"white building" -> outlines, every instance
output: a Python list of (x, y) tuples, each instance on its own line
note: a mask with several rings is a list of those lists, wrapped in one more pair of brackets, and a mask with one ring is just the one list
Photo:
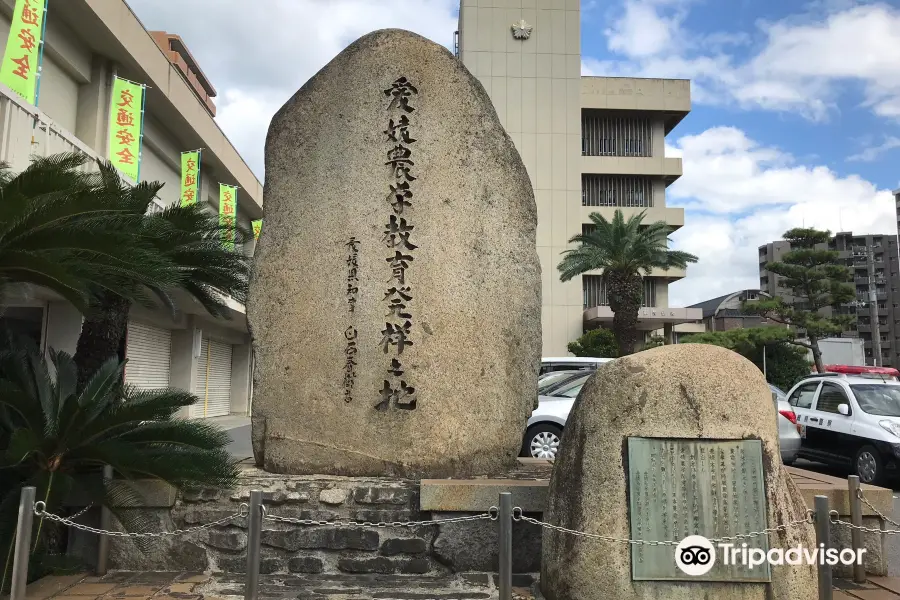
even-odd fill
[[(665, 157), (665, 136), (690, 112), (690, 81), (678, 80), (582, 77), (580, 0), (461, 0), (457, 51), (462, 61), (481, 82), (492, 99), (500, 119), (519, 150), (534, 185), (538, 215), (537, 245), (543, 272), (543, 300), (542, 319), (544, 356), (566, 355), (566, 346), (588, 329), (610, 325), (613, 317), (599, 273), (589, 274), (566, 283), (560, 282), (557, 266), (570, 238), (592, 225), (588, 214), (598, 211), (610, 220), (617, 208), (627, 217), (646, 209), (646, 222), (664, 221), (676, 229), (684, 225), (684, 210), (666, 206), (666, 187), (682, 175), (681, 159)], [(671, 341), (679, 324), (701, 320), (701, 310), (669, 306), (668, 283), (684, 278), (685, 270), (655, 271), (645, 281), (644, 307), (639, 314), (639, 327), (647, 332), (662, 330)]]
[[(159, 32), (149, 33), (123, 0), (49, 0), (39, 107), (30, 105), (0, 84), (0, 158), (17, 171), (27, 166), (31, 155), (43, 156), (78, 149), (93, 157), (106, 158), (111, 87), (115, 75), (148, 85), (142, 154), (141, 179), (166, 183), (158, 198), (161, 207), (177, 202), (180, 194), (180, 153), (202, 147), (202, 199), (214, 214), (218, 209), (219, 182), (239, 186), (238, 215), (240, 223), (249, 229), (249, 221), (262, 217), (262, 186), (213, 119), (215, 91), (180, 38)], [(251, 394), (251, 350), (243, 306), (232, 302), (230, 320), (211, 319), (198, 303), (182, 298), (175, 319), (168, 312), (135, 308), (130, 317), (126, 346), (122, 352), (128, 359), (126, 381), (139, 387), (177, 387), (194, 392), (201, 400), (189, 413), (196, 417), (248, 413)], [(44, 346), (74, 353), (81, 326), (81, 316), (71, 305), (43, 289), (22, 288), (7, 306), (1, 320), (21, 331), (31, 332)], [(0, 39), (7, 39), (14, 0), (0, 0)], [(252, 243), (241, 250), (253, 253)]]

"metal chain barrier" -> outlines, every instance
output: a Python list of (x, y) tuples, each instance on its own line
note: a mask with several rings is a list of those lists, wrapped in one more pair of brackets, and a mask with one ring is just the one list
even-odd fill
[(896, 522), (885, 515), (881, 512), (863, 495), (862, 490), (857, 490), (856, 494), (859, 499), (865, 504), (878, 516), (885, 521), (897, 527), (900, 527), (900, 523)]
[(423, 526), (432, 526), (445, 524), (487, 520), (496, 521), (499, 517), (499, 509), (495, 506), (490, 507), (489, 512), (470, 516), (422, 521), (409, 521), (375, 522), (336, 519), (332, 521), (304, 519), (298, 519), (269, 514), (263, 505), (263, 518), (270, 521), (302, 526), (323, 526), (346, 527), (375, 528), (411, 528)]
[[(624, 538), (619, 538), (598, 534), (593, 534), (570, 529), (550, 524), (524, 515), (521, 507), (514, 507), (512, 520), (519, 522), (526, 522), (544, 528), (580, 537), (604, 541), (634, 545), (659, 546), (676, 546), (681, 542), (669, 540), (665, 541), (635, 540)], [(805, 519), (791, 522), (787, 524), (754, 532), (727, 537), (711, 539), (708, 541), (715, 543), (747, 539), (778, 532), (813, 523), (814, 511), (809, 510)]]
[(77, 523), (72, 520), (81, 514), (66, 518), (46, 511), (46, 505), (42, 500), (34, 503), (33, 511), (35, 516), (49, 519), (74, 529), (105, 536), (124, 538), (158, 538), (188, 534), (228, 523), (239, 518), (244, 518), (248, 515), (249, 505), (245, 503), (241, 503), (239, 512), (210, 523), (184, 529), (179, 529), (169, 532), (150, 532), (136, 533), (116, 531), (109, 531)]
[[(885, 530), (857, 525), (851, 523), (840, 519), (837, 511), (832, 510), (830, 513), (831, 522), (840, 525), (849, 529), (869, 533), (889, 535), (900, 535), (900, 530)], [(869, 505), (880, 516), (891, 523), (897, 525), (894, 521), (888, 519), (874, 508)]]
[(84, 515), (87, 511), (93, 507), (93, 504), (88, 504), (87, 506), (77, 513), (67, 518), (70, 520), (74, 520)]

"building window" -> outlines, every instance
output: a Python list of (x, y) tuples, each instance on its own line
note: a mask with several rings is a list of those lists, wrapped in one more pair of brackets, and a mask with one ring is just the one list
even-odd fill
[(585, 174), (582, 177), (582, 206), (608, 207), (652, 207), (652, 181), (646, 177), (628, 177)]
[(583, 156), (590, 156), (650, 157), (652, 144), (652, 128), (650, 119), (618, 116), (614, 113), (598, 110), (582, 110)]
[[(582, 277), (583, 283), (583, 291), (584, 309), (609, 305), (605, 282), (602, 276), (594, 275), (586, 275)], [(656, 306), (656, 281), (649, 278), (643, 278), (643, 294), (642, 307), (649, 308)]]

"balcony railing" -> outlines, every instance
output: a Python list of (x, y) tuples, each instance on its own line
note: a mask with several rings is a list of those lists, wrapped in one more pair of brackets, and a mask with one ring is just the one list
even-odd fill
[(95, 159), (97, 154), (72, 134), (57, 124), (39, 109), (30, 105), (4, 85), (0, 84), (0, 159), (8, 164), (13, 172), (18, 172), (28, 167), (33, 157), (44, 157), (59, 153), (80, 151)]
[[(602, 276), (592, 275), (585, 275), (583, 278), (583, 291), (584, 309), (592, 308), (598, 306), (608, 306), (607, 288), (604, 280)], [(643, 296), (642, 307), (656, 307), (656, 282), (648, 278), (643, 278)]]
[(582, 179), (582, 205), (600, 207), (653, 207), (653, 196), (652, 181), (647, 177), (630, 177), (583, 174)]
[(583, 110), (582, 115), (582, 128), (583, 156), (650, 157), (652, 148), (652, 125), (650, 119), (630, 117), (618, 117), (602, 111)]

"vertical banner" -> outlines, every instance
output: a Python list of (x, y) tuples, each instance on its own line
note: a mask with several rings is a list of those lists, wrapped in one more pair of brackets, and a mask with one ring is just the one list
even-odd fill
[(114, 81), (110, 114), (110, 123), (109, 158), (113, 165), (135, 183), (139, 182), (141, 145), (142, 142), (145, 86), (116, 77)]
[(255, 240), (258, 240), (261, 232), (262, 223), (262, 219), (252, 221), (252, 226)]
[(192, 205), (196, 203), (200, 197), (200, 162), (201, 150), (182, 152), (181, 157), (181, 206), (187, 206)]
[(42, 53), (43, 33), (44, 35), (45, 0), (16, 0), (5, 52), (0, 67), (0, 81), (32, 105), (36, 105), (37, 87)]
[(219, 217), (220, 225), (227, 228), (223, 233), (223, 244), (230, 250), (234, 250), (235, 232), (235, 222), (237, 199), (237, 187), (220, 184), (220, 194)]

